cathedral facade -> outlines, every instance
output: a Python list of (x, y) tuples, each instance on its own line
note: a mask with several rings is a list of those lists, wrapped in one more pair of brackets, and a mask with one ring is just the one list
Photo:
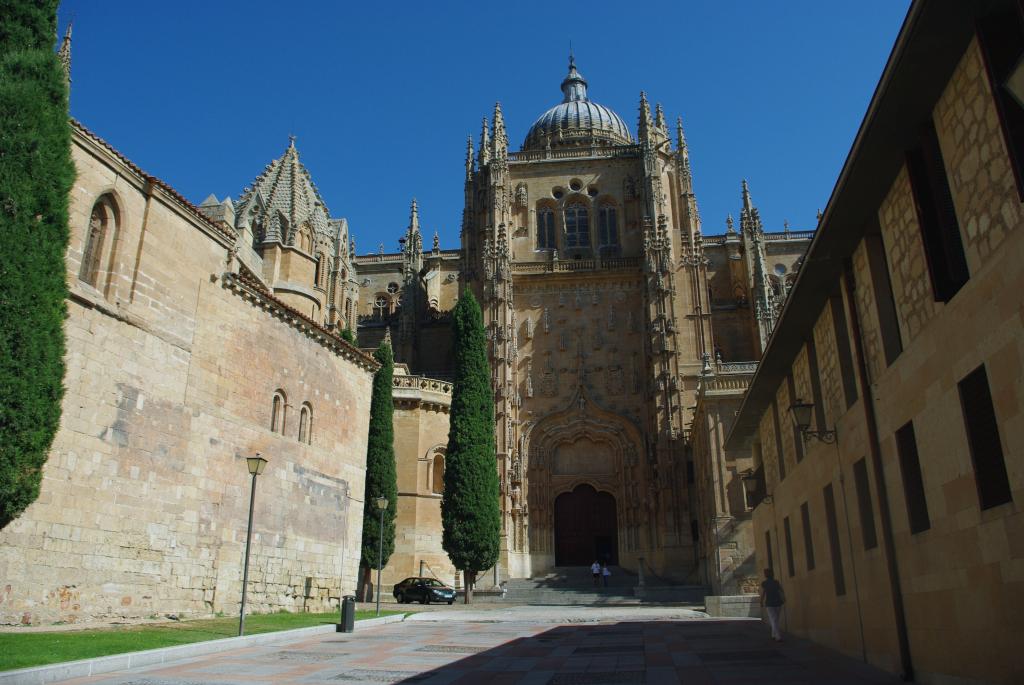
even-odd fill
[[(707, 402), (741, 398), (812, 232), (765, 233), (745, 181), (742, 186), (739, 231), (729, 217), (724, 235), (704, 237), (693, 187), (693, 175), (681, 121), (672, 136), (660, 104), (653, 108), (641, 92), (636, 136), (617, 113), (589, 98), (587, 83), (571, 58), (560, 102), (536, 119), (518, 152), (512, 152), (500, 104), (484, 122), (478, 144), (467, 142), (460, 251), (425, 250), (415, 201), (399, 253), (364, 254), (354, 259), (360, 293), (359, 340), (363, 347), (374, 346), (389, 329), (398, 359), (414, 374), (446, 380), (451, 372), (451, 335), (447, 315), (462, 288), (470, 288), (481, 303), (488, 337), (495, 405), (497, 454), (503, 521), (502, 553), (493, 580), (538, 575), (558, 566), (587, 565), (599, 559), (676, 582), (712, 583), (721, 565), (707, 562), (719, 549), (701, 550), (701, 516), (750, 518), (744, 498), (735, 499), (743, 463), (725, 459), (720, 438), (709, 442), (707, 422), (694, 425), (695, 408), (712, 376), (736, 377), (728, 392), (710, 395)], [(400, 485), (400, 534), (423, 535), (426, 518), (406, 515), (427, 496), (440, 502), (434, 458), (398, 447), (399, 473), (405, 463), (418, 463), (419, 476)], [(394, 582), (423, 570), (415, 555), (401, 553), (402, 541), (385, 574)], [(692, 444), (701, 444), (700, 459), (721, 462), (703, 494), (698, 493), (698, 474), (716, 470), (697, 467)], [(414, 448), (444, 450), (445, 434)]]

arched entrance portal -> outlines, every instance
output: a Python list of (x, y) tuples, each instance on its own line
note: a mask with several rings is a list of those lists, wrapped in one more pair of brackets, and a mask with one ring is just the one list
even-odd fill
[(592, 486), (584, 484), (576, 487), (573, 491), (563, 493), (556, 498), (554, 510), (555, 546), (555, 562), (557, 566), (569, 566), (590, 565), (595, 560), (617, 565), (617, 523), (615, 498), (609, 493), (596, 491)]

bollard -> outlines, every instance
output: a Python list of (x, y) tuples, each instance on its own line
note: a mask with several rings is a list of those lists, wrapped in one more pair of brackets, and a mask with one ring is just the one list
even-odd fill
[(351, 633), (354, 629), (355, 605), (355, 597), (351, 595), (342, 597), (341, 618), (341, 622), (336, 625), (336, 632), (342, 632)]

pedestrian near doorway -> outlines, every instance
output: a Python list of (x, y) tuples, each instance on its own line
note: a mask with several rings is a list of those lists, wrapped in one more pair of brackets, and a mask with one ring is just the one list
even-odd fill
[(611, 572), (608, 567), (607, 563), (602, 565), (601, 573), (604, 587), (608, 587), (609, 581), (609, 577), (611, 576)]
[(764, 569), (765, 580), (761, 583), (760, 603), (765, 609), (773, 640), (782, 642), (782, 635), (779, 625), (782, 608), (785, 602), (785, 596), (781, 584), (774, 578), (774, 574), (771, 568)]
[(593, 583), (596, 588), (599, 584), (599, 580), (602, 572), (602, 567), (599, 561), (595, 560), (591, 566), (591, 570), (593, 579)]

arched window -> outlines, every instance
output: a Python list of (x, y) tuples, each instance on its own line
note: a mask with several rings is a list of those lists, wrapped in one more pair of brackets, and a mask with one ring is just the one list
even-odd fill
[(93, 287), (97, 287), (101, 268), (101, 264), (106, 245), (113, 233), (116, 219), (116, 214), (112, 199), (108, 194), (97, 200), (92, 210), (86, 232), (79, 275), (79, 279)]
[(615, 207), (610, 205), (603, 205), (599, 211), (599, 243), (601, 247), (616, 248), (619, 246), (619, 239), (617, 223), (617, 212)]
[(276, 390), (272, 402), (271, 432), (283, 434), (285, 429), (286, 409), (286, 396), (282, 390)]
[(300, 442), (307, 444), (311, 444), (312, 426), (312, 422), (313, 418), (311, 405), (308, 402), (303, 404), (300, 410), (298, 438)]
[(435, 494), (442, 494), (444, 490), (444, 456), (440, 454), (434, 455), (432, 466), (432, 492)]
[(316, 256), (316, 260), (314, 280), (314, 285), (323, 288), (326, 280), (325, 270), (325, 258), (323, 252), (318, 252)]
[(566, 248), (585, 247), (589, 247), (591, 243), (589, 229), (589, 225), (588, 212), (586, 207), (580, 204), (571, 204), (565, 208), (566, 240)]
[(376, 294), (373, 305), (373, 315), (378, 318), (383, 318), (388, 313), (389, 305), (389, 298), (383, 294)]
[(537, 225), (536, 248), (539, 250), (556, 249), (555, 236), (555, 216), (553, 210), (549, 207), (544, 206), (537, 210)]

